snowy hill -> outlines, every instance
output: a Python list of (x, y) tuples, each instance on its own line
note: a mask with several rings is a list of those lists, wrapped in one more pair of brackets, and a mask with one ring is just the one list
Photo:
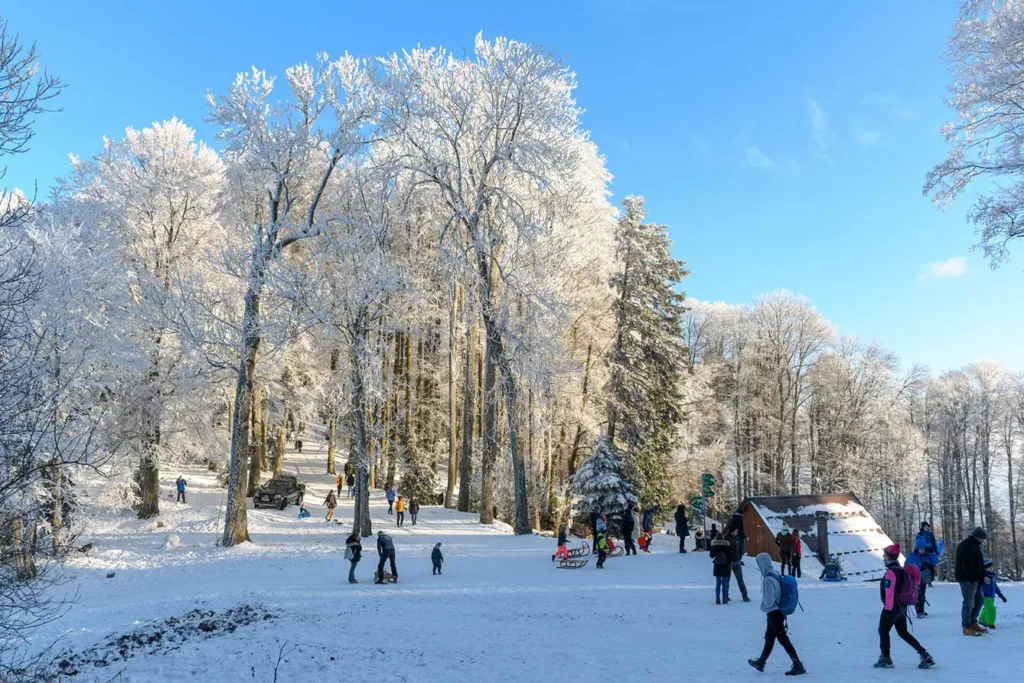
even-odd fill
[[(278, 680), (431, 681), (542, 681), (607, 677), (623, 681), (688, 678), (760, 679), (744, 661), (760, 652), (765, 620), (758, 608), (759, 582), (753, 560), (746, 560), (745, 575), (755, 604), (743, 604), (733, 581), (731, 605), (715, 606), (711, 562), (706, 554), (675, 552), (676, 537), (658, 536), (654, 554), (609, 559), (605, 569), (560, 570), (549, 560), (555, 545), (550, 538), (514, 537), (504, 525), (480, 526), (475, 517), (424, 505), (418, 524), (397, 529), (380, 495), (372, 500), (374, 529), (385, 528), (396, 541), (400, 584), (375, 586), (370, 579), (377, 562), (371, 538), (357, 572), (359, 585), (349, 585), (341, 550), (352, 516), (343, 493), (339, 510), (343, 525), (324, 522), (321, 503), (333, 479), (325, 475), (323, 452), (289, 453), (286, 470), (297, 471), (306, 482), (312, 519), (297, 519), (297, 509), (249, 511), (253, 543), (225, 551), (214, 544), (221, 527), (224, 495), (212, 472), (184, 470), (190, 488), (187, 506), (164, 500), (160, 522), (140, 522), (128, 514), (96, 514), (84, 540), (96, 542), (92, 552), (69, 567), (79, 599), (66, 616), (36, 633), (37, 647), (61, 635), (61, 646), (77, 653), (68, 657), (69, 680), (135, 682), (179, 679), (271, 682), (280, 653)], [(876, 584), (825, 585), (805, 573), (801, 611), (789, 619), (791, 636), (813, 679), (880, 681), (919, 675), (930, 681), (984, 680), (988, 683), (1020, 680), (1014, 647), (1024, 632), (1017, 587), (1004, 587), (1010, 602), (1000, 606), (999, 631), (973, 640), (959, 634), (959, 588), (946, 584), (929, 591), (931, 618), (915, 622), (914, 633), (939, 661), (931, 673), (874, 671), (870, 666), (877, 656), (878, 588)], [(917, 656), (896, 638), (892, 649), (898, 669), (914, 669)], [(446, 557), (443, 576), (431, 576), (430, 548), (440, 540)], [(779, 649), (768, 664), (771, 675), (782, 675), (786, 657)], [(167, 471), (165, 492), (180, 472)]]

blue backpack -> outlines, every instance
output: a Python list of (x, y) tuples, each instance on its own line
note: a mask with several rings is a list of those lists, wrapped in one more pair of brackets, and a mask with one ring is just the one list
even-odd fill
[(781, 588), (779, 603), (779, 610), (786, 616), (792, 615), (796, 610), (799, 605), (802, 608), (799, 603), (798, 581), (792, 575), (782, 576), (775, 574), (773, 575), (779, 580)]

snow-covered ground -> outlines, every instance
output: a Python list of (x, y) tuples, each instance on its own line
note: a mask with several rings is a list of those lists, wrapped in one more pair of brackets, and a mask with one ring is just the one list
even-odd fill
[[(654, 554), (609, 559), (605, 569), (560, 570), (549, 560), (555, 544), (551, 538), (513, 536), (504, 525), (480, 526), (473, 516), (424, 505), (417, 525), (397, 529), (379, 494), (373, 500), (374, 529), (385, 528), (396, 541), (400, 584), (374, 586), (371, 575), (376, 566), (374, 539), (366, 539), (366, 552), (357, 572), (359, 585), (348, 585), (342, 543), (352, 520), (349, 501), (342, 495), (341, 525), (325, 522), (320, 504), (334, 478), (323, 474), (325, 458), (321, 450), (288, 454), (286, 470), (297, 471), (307, 483), (307, 504), (314, 517), (299, 520), (296, 509), (249, 511), (252, 544), (228, 550), (214, 546), (222, 524), (223, 492), (212, 473), (187, 469), (189, 504), (164, 501), (160, 523), (137, 521), (129, 514), (92, 514), (85, 542), (94, 541), (94, 550), (68, 567), (80, 598), (66, 616), (36, 633), (37, 645), (62, 636), (61, 646), (82, 653), (75, 660), (78, 681), (147, 681), (166, 680), (273, 681), (275, 663), (284, 645), (278, 680), (421, 681), (543, 681), (606, 678), (620, 681), (675, 680), (758, 679), (781, 676), (788, 661), (779, 647), (762, 675), (745, 664), (763, 646), (764, 618), (758, 608), (759, 580), (751, 558), (744, 569), (755, 603), (743, 604), (733, 582), (731, 605), (715, 606), (711, 563), (706, 554), (677, 554), (675, 537), (659, 536)], [(824, 584), (806, 574), (800, 588), (804, 610), (789, 619), (791, 636), (813, 680), (884, 681), (917, 677), (931, 681), (1019, 681), (1022, 668), (1017, 646), (1024, 631), (1018, 587), (1003, 586), (1010, 603), (999, 605), (999, 630), (980, 638), (965, 638), (959, 629), (959, 591), (956, 585), (936, 585), (929, 593), (931, 617), (914, 623), (914, 632), (939, 662), (929, 673), (916, 670), (917, 656), (893, 634), (893, 653), (898, 671), (876, 671), (870, 666), (877, 657), (878, 584), (870, 583)], [(431, 576), (430, 549), (440, 540), (446, 557), (443, 576)], [(233, 630), (217, 622), (228, 609), (254, 606)], [(165, 500), (179, 471), (165, 471)], [(206, 619), (204, 627), (174, 631)], [(119, 648), (135, 654), (122, 660)]]

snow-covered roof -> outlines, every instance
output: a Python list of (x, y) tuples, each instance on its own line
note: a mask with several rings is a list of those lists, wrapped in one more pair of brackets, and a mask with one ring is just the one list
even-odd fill
[(864, 580), (878, 579), (884, 576), (883, 549), (893, 543), (855, 496), (851, 494), (757, 497), (748, 498), (746, 502), (754, 508), (773, 536), (785, 528), (798, 533), (805, 546), (804, 555), (816, 553), (818, 546), (817, 514), (827, 513), (828, 552), (837, 556), (844, 573), (849, 577)]

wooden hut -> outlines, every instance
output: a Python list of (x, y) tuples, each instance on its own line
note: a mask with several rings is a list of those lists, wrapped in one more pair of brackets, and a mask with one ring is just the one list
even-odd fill
[(823, 565), (830, 555), (836, 555), (847, 577), (865, 580), (877, 579), (884, 575), (882, 551), (893, 543), (852, 492), (845, 494), (749, 497), (739, 506), (743, 517), (747, 554), (751, 556), (767, 551), (776, 562), (780, 560), (775, 536), (784, 529), (799, 535), (803, 545), (804, 558), (816, 557)]

